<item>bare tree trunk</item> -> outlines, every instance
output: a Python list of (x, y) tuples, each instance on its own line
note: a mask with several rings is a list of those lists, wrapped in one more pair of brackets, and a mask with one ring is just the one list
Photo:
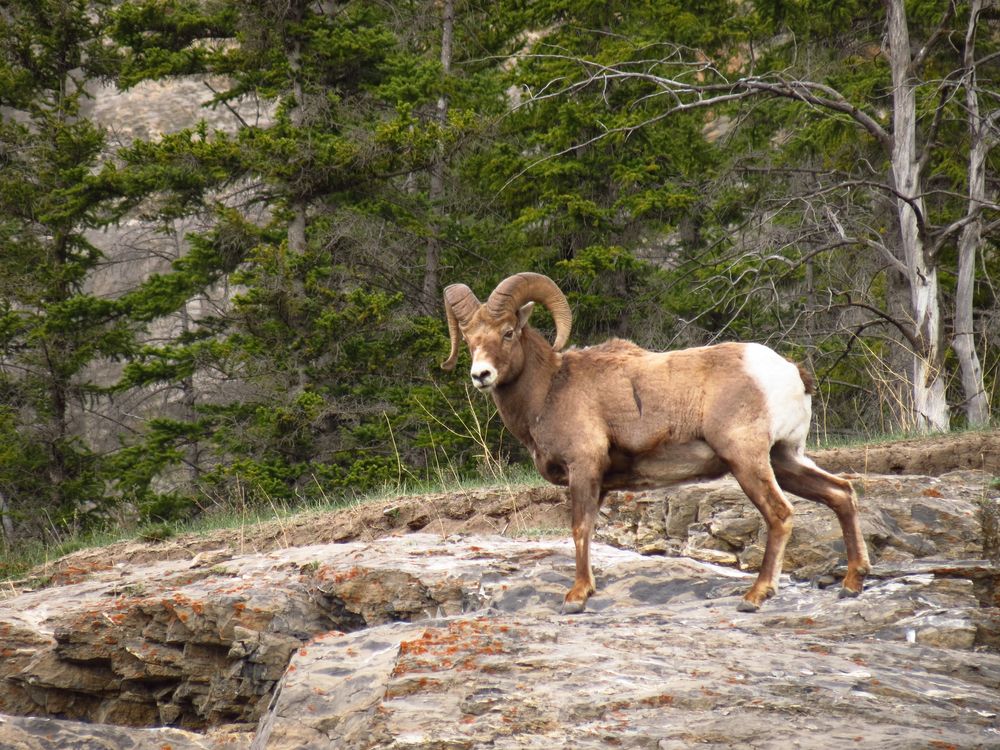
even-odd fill
[(5, 495), (0, 491), (0, 529), (3, 532), (4, 538), (8, 544), (12, 542), (14, 538), (14, 528), (13, 521), (10, 514), (10, 509)]
[(975, 426), (988, 424), (990, 417), (990, 407), (988, 395), (984, 386), (982, 367), (975, 346), (973, 307), (976, 259), (983, 242), (981, 213), (986, 196), (986, 159), (988, 152), (988, 132), (980, 112), (974, 51), (978, 17), (982, 7), (982, 0), (972, 0), (963, 58), (966, 108), (970, 137), (967, 222), (962, 229), (958, 243), (958, 274), (955, 304), (954, 331), (952, 345), (959, 361), (965, 413), (969, 424)]
[(949, 429), (949, 412), (946, 400), (945, 377), (943, 369), (941, 317), (938, 295), (939, 288), (937, 266), (927, 249), (924, 223), (926, 216), (921, 187), (920, 166), (916, 146), (916, 87), (913, 75), (909, 35), (903, 0), (886, 0), (888, 20), (887, 41), (893, 86), (893, 125), (891, 158), (892, 182), (897, 194), (896, 204), (903, 258), (906, 267), (910, 291), (912, 321), (917, 345), (912, 353), (912, 381), (915, 427), (920, 431), (945, 430)]
[[(61, 370), (61, 365), (65, 363), (69, 346), (60, 333), (54, 339), (44, 344), (44, 353), (47, 369), (48, 411), (44, 433), (49, 455), (47, 470), (53, 507), (58, 507), (62, 500), (67, 478), (66, 463), (66, 446), (70, 433), (70, 380)], [(59, 229), (53, 239), (53, 257), (60, 270), (67, 264), (67, 234)], [(64, 302), (72, 295), (68, 283), (62, 282), (58, 286), (58, 302)]]
[[(198, 391), (195, 385), (194, 375), (190, 374), (181, 379), (180, 384), (182, 396), (183, 419), (192, 425), (197, 419), (196, 407)], [(189, 445), (185, 452), (188, 477), (191, 486), (195, 486), (200, 476), (200, 444), (196, 441)], [(180, 309), (182, 335), (187, 336), (193, 328), (191, 317), (188, 307), (191, 302), (189, 299)], [(179, 239), (175, 233), (175, 241), (177, 248), (176, 257), (181, 257), (181, 251)]]
[[(439, 304), (438, 296), (441, 246), (439, 222), (434, 221), (431, 228), (431, 234), (427, 243), (425, 257), (425, 268), (422, 289), (424, 305), (431, 311), (436, 311)], [(441, 62), (443, 75), (447, 77), (451, 70), (452, 44), (454, 20), (454, 0), (443, 0), (442, 11), (442, 29)], [(431, 166), (429, 190), (429, 199), (431, 210), (435, 211), (443, 193), (445, 156), (443, 146), (439, 145), (437, 154)], [(437, 102), (436, 116), (443, 127), (447, 121), (449, 101), (446, 93), (442, 90)]]
[[(297, 195), (289, 195), (289, 205), (292, 215), (287, 231), (287, 252), (293, 256), (303, 256), (307, 249), (307, 200)], [(295, 101), (289, 115), (293, 128), (301, 128), (305, 120), (304, 88), (302, 81), (301, 42), (296, 38), (289, 52), (289, 65), (292, 78), (292, 95)], [(304, 298), (305, 294), (304, 284), (294, 277), (285, 258), (282, 270), (289, 283), (288, 293), (293, 300)], [(301, 392), (308, 383), (306, 369), (297, 355), (295, 366), (297, 380), (297, 388)], [(303, 14), (301, 8), (296, 12), (295, 21), (301, 21)], [(295, 303), (290, 300), (293, 307)]]
[[(296, 39), (289, 54), (289, 60), (292, 77), (292, 93), (295, 103), (289, 115), (293, 127), (301, 127), (304, 121), (304, 91), (301, 78), (301, 43)], [(292, 219), (289, 224), (287, 236), (289, 253), (302, 254), (306, 249), (306, 202), (294, 196), (291, 200)]]

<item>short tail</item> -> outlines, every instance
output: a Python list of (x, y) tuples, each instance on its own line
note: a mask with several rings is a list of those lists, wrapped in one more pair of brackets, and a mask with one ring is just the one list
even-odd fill
[(804, 367), (801, 363), (796, 363), (800, 377), (804, 386), (806, 394), (811, 395), (815, 394), (816, 391), (814, 378), (811, 372)]

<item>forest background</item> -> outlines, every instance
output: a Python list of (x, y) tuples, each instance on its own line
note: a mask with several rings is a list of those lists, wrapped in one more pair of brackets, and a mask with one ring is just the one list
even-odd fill
[[(511, 272), (548, 273), (566, 293), (574, 310), (574, 344), (585, 345), (618, 335), (659, 350), (730, 340), (760, 341), (808, 365), (817, 376), (813, 439), (989, 425), (996, 415), (1000, 357), (998, 154), (1000, 127), (1000, 13), (995, 2), (781, 0), (605, 2), (578, 0), (323, 0), (7, 0), (0, 9), (0, 540), (4, 548), (119, 521), (174, 521), (222, 506), (304, 503), (403, 482), (488, 472), (523, 459), (484, 398), (469, 392), (467, 378), (439, 371), (448, 343), (441, 306), (442, 285), (461, 280), (483, 296)], [(99, 86), (129, 92), (170, 80), (195, 81), (206, 94), (205, 119), (180, 130), (144, 134), (125, 109), (111, 128), (88, 115)]]

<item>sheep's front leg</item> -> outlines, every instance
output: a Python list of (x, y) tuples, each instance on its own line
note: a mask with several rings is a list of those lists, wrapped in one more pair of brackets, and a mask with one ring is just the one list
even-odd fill
[(572, 531), (575, 548), (575, 577), (574, 584), (566, 595), (562, 609), (563, 614), (574, 614), (584, 611), (588, 598), (597, 590), (590, 563), (590, 544), (601, 499), (600, 473), (577, 471), (570, 470), (569, 489), (572, 512)]

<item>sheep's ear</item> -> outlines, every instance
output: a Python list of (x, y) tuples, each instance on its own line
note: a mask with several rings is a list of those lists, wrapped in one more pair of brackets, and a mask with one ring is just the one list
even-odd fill
[(519, 308), (517, 315), (518, 319), (518, 330), (522, 330), (528, 322), (534, 307), (535, 302), (529, 302)]

